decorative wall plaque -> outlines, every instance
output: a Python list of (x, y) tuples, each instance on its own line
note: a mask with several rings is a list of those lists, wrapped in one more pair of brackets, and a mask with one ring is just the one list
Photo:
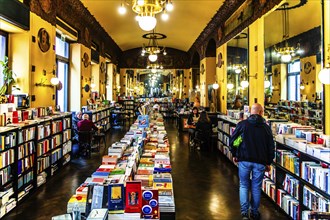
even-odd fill
[(48, 32), (47, 33), (46, 29), (42, 28), (38, 31), (38, 45), (41, 51), (43, 52), (47, 52), (49, 50), (50, 46), (50, 38)]

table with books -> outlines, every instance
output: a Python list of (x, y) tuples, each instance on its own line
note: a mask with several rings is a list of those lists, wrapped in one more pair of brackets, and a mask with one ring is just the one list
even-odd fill
[(144, 114), (144, 120), (147, 119), (147, 123), (140, 124), (138, 119), (130, 128), (130, 129), (121, 140), (112, 144), (108, 149), (108, 154), (102, 157), (102, 163), (96, 171), (89, 177), (81, 185), (77, 187), (76, 192), (68, 201), (67, 210), (69, 214), (53, 217), (53, 219), (68, 219), (75, 218), (82, 215), (89, 219), (116, 219), (120, 220), (149, 219), (175, 219), (175, 209), (170, 159), (169, 144), (162, 117), (148, 121), (149, 117)]

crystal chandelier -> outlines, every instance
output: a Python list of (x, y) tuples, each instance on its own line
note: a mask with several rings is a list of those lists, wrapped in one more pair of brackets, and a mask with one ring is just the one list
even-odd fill
[[(156, 14), (163, 12), (162, 17), (163, 20), (167, 20), (169, 18), (168, 13), (169, 12), (173, 10), (173, 5), (171, 0), (133, 0), (132, 3), (132, 9), (136, 14), (137, 12), (137, 17), (136, 19), (138, 22), (141, 29), (145, 31), (150, 31), (155, 28), (155, 27), (157, 23)], [(126, 10), (124, 2), (126, 2), (126, 0), (121, 4), (121, 5), (119, 9), (118, 9), (120, 14), (125, 14)]]
[(155, 63), (148, 63), (147, 67), (146, 68), (151, 70), (151, 73), (156, 73), (158, 69), (159, 70), (162, 70), (163, 68), (162, 64), (158, 64), (157, 62)]
[(146, 39), (149, 39), (148, 45), (143, 45), (142, 49), (141, 56), (145, 56), (144, 55), (149, 53), (148, 58), (150, 62), (154, 62), (157, 61), (158, 57), (158, 54), (162, 52), (164, 56), (165, 55), (167, 54), (165, 47), (163, 47), (159, 46), (157, 40), (160, 39), (165, 39), (166, 37), (166, 35), (160, 33), (156, 33), (153, 31), (152, 33), (148, 33), (143, 35), (142, 37)]
[(276, 47), (276, 44), (274, 47), (276, 57), (277, 56), (281, 58), (281, 61), (286, 63), (291, 61), (292, 57), (293, 57), (302, 53), (302, 52), (300, 49), (300, 44), (298, 43), (296, 47), (290, 46), (289, 45), (287, 40), (289, 39), (289, 14), (288, 3), (284, 3), (282, 7), (282, 8), (278, 10), (282, 10), (282, 14), (283, 32), (283, 40), (285, 43), (284, 47)]

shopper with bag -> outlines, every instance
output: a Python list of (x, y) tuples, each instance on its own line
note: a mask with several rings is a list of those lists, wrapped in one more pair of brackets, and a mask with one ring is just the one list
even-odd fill
[[(263, 108), (260, 104), (256, 103), (251, 106), (251, 115), (245, 120), (238, 123), (235, 130), (230, 139), (230, 146), (234, 161), (238, 163), (240, 186), (239, 190), (240, 200), (242, 219), (246, 220), (250, 219), (260, 219), (259, 207), (260, 203), (262, 181), (264, 176), (264, 171), (268, 172), (275, 155), (274, 146), (274, 142), (272, 132), (270, 128), (263, 117)], [(251, 197), (249, 200), (249, 191), (251, 191)], [(250, 210), (250, 216), (248, 215)]]

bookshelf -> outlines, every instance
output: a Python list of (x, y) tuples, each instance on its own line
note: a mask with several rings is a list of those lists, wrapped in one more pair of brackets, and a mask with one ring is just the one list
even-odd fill
[(301, 101), (292, 101), (282, 100), (284, 101), (279, 101), (277, 105), (265, 106), (265, 112), (272, 117), (277, 118), (283, 118), (300, 124), (307, 125), (312, 125), (317, 128), (322, 129), (322, 119), (323, 115), (322, 106), (322, 101), (317, 102)]
[[(271, 166), (270, 172), (265, 174), (262, 186), (264, 193), (268, 195), (271, 200), (292, 219), (306, 219), (312, 215), (315, 217), (325, 215), (329, 218), (330, 212), (329, 208), (330, 204), (330, 160), (320, 156), (319, 157), (312, 154), (312, 150), (308, 150), (308, 145), (305, 141), (305, 150), (287, 144), (289, 140), (281, 142), (277, 137), (275, 140), (275, 159)], [(229, 149), (229, 139), (233, 132), (239, 120), (235, 120), (228, 116), (220, 115), (218, 123), (218, 149), (228, 158), (233, 162), (232, 155)], [(273, 124), (271, 129), (275, 130)], [(295, 139), (291, 134), (290, 138)], [(299, 139), (297, 143), (302, 142)]]
[(92, 110), (84, 113), (86, 113), (89, 114), (90, 118), (96, 126), (102, 126), (104, 130), (104, 131), (108, 131), (111, 127), (111, 114), (113, 107), (108, 107), (104, 108), (100, 108), (96, 110)]
[(5, 127), (0, 127), (0, 143), (1, 141), (0, 159), (0, 219), (14, 208), (19, 203), (23, 202), (27, 196), (50, 178), (71, 160), (71, 151), (72, 147), (71, 138), (71, 130), (72, 124), (71, 117), (71, 113), (57, 113), (56, 115), (43, 117), (30, 120), (15, 124), (11, 124)]

